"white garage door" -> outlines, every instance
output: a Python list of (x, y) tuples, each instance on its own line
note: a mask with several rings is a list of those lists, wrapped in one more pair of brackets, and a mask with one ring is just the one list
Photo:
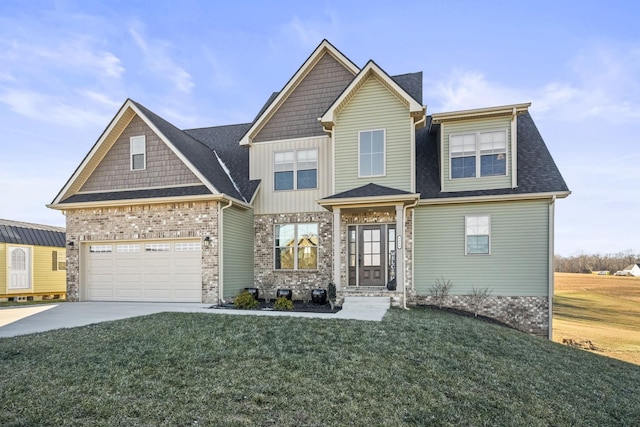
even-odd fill
[(202, 302), (201, 242), (197, 241), (148, 241), (105, 243), (86, 243), (84, 249), (86, 270), (84, 275), (86, 286), (86, 300), (97, 301)]

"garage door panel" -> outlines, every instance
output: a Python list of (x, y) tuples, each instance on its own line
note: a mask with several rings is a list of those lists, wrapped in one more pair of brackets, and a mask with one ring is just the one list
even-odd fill
[[(184, 243), (188, 243), (197, 250), (175, 250), (175, 242), (142, 241), (129, 244), (122, 242), (123, 248), (131, 248), (140, 244), (141, 251), (118, 250), (111, 252), (96, 252), (84, 251), (87, 257), (86, 268), (86, 294), (88, 300), (117, 301), (202, 302), (202, 254), (199, 249), (200, 241), (179, 241), (181, 249), (185, 247)], [(146, 247), (156, 249), (147, 251)], [(163, 250), (169, 247), (169, 251)]]
[(136, 300), (142, 300), (141, 296), (143, 295), (143, 290), (139, 288), (132, 288), (120, 287), (116, 289), (115, 295), (116, 297), (124, 300), (129, 298)]

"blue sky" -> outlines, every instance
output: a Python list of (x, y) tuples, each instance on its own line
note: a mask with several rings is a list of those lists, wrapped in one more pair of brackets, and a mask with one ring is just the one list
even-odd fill
[(182, 129), (250, 122), (271, 93), (281, 88), (324, 37), (361, 67), (372, 58), (390, 74), (424, 71), (424, 102), (429, 113), (532, 101), (530, 111), (573, 194), (556, 203), (556, 252), (565, 256), (580, 253), (613, 253), (626, 250), (640, 251), (640, 32), (637, 22), (640, 12), (638, 2), (554, 1), (315, 1), (229, 2), (224, 6), (208, 1), (1, 1), (0, 13), (0, 218), (64, 226), (64, 215), (45, 207), (63, 186), (127, 97), (133, 98)]

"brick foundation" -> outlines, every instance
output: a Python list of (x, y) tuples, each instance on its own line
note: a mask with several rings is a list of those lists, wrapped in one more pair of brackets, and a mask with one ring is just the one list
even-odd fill
[[(545, 337), (549, 337), (549, 306), (547, 297), (519, 296), (489, 296), (478, 310), (478, 314), (498, 320), (517, 329), (531, 334)], [(442, 306), (459, 309), (473, 313), (475, 309), (470, 295), (449, 295)], [(437, 305), (433, 296), (419, 296), (411, 295), (411, 302), (420, 305)]]

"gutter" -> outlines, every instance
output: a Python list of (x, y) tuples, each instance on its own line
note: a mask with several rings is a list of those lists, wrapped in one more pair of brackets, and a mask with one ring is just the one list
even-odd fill
[(224, 261), (223, 238), (223, 211), (233, 205), (233, 201), (229, 199), (229, 203), (225, 206), (219, 205), (218, 228), (218, 264), (219, 268), (218, 275), (218, 301), (221, 306), (223, 300), (224, 266), (223, 261)]

